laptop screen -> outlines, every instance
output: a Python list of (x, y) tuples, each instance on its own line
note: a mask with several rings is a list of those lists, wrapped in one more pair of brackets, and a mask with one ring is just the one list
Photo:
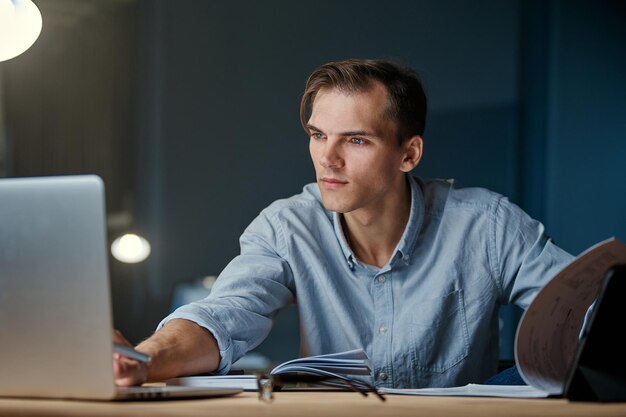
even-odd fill
[(98, 398), (113, 397), (115, 389), (112, 368), (112, 328), (105, 219), (104, 184), (98, 176), (76, 176), (0, 179), (0, 341), (0, 368), (3, 376), (0, 380), (0, 395), (15, 396)]

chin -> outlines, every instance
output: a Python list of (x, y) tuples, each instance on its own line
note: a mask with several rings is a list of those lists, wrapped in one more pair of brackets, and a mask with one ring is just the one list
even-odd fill
[(335, 201), (329, 201), (323, 198), (322, 199), (322, 203), (325, 209), (335, 212), (343, 214), (350, 211), (351, 210), (348, 210), (344, 204), (339, 203)]
[(321, 190), (322, 205), (327, 210), (343, 214), (352, 211), (355, 204), (344, 197), (349, 197), (347, 192), (340, 193), (334, 192), (328, 192), (322, 189)]

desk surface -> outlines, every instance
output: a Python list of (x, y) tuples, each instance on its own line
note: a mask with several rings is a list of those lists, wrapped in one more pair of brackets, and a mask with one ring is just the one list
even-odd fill
[(386, 395), (388, 401), (382, 402), (371, 395), (366, 398), (351, 392), (276, 392), (274, 402), (268, 403), (259, 401), (255, 392), (245, 392), (232, 397), (188, 400), (130, 402), (94, 402), (84, 401), (0, 399), (0, 416), (22, 417), (31, 416), (92, 416), (123, 417), (164, 415), (171, 416), (198, 416), (202, 415), (221, 416), (277, 416), (317, 417), (332, 416), (361, 417), (374, 416), (378, 417), (425, 416), (431, 417), (444, 416), (482, 417), (489, 416), (554, 416), (583, 417), (626, 416), (626, 403), (575, 403), (560, 399), (516, 399), (461, 397), (439, 397)]

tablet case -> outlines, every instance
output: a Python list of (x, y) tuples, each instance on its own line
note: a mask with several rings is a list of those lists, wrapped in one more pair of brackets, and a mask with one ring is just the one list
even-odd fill
[(625, 306), (621, 304), (626, 302), (626, 264), (611, 267), (607, 272), (593, 311), (590, 318), (583, 331), (576, 359), (570, 373), (569, 383), (565, 391), (565, 397), (572, 401), (592, 401), (609, 402), (626, 401), (626, 359), (625, 350), (622, 344), (618, 342), (619, 334), (623, 329), (626, 321)]

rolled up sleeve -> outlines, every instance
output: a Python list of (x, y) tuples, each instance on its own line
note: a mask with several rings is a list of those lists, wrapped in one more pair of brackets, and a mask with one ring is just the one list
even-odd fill
[(253, 221), (240, 238), (241, 253), (230, 262), (219, 276), (210, 293), (205, 299), (182, 306), (161, 321), (159, 328), (174, 319), (187, 319), (210, 331), (217, 341), (221, 358), (217, 373), (223, 374), (228, 372), (232, 364), (247, 352), (260, 344), (270, 332), (275, 315), (282, 307), (295, 301), (293, 275), (286, 257), (285, 241), (277, 213), (271, 213), (266, 210)]

